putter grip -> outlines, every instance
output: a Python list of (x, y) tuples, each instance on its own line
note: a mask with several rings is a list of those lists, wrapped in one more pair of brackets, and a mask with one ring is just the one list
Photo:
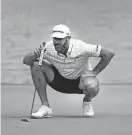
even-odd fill
[(39, 66), (41, 66), (42, 65), (43, 57), (44, 52), (46, 47), (45, 46), (45, 41), (43, 44), (43, 48), (42, 48), (39, 60)]

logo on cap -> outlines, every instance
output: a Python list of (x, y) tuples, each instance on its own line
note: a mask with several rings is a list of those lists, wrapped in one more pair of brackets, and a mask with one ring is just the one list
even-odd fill
[(60, 24), (61, 25), (57, 25), (53, 28), (52, 35), (51, 37), (62, 38), (64, 38), (68, 36), (71, 36), (70, 30), (66, 25)]

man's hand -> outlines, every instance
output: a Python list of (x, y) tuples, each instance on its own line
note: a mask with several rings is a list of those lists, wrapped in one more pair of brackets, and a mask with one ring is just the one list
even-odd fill
[(40, 47), (36, 49), (32, 52), (29, 53), (24, 57), (23, 62), (25, 64), (31, 66), (40, 56), (42, 48), (44, 47), (46, 43), (44, 41), (42, 45), (40, 45)]
[(45, 45), (47, 43), (43, 42), (44, 43), (40, 45), (40, 47), (35, 49), (34, 52), (37, 56), (40, 56), (42, 49)]
[(115, 53), (109, 51), (103, 48), (102, 47), (100, 54), (101, 59), (99, 63), (97, 65), (93, 70), (93, 74), (95, 74), (95, 76), (99, 74), (109, 63), (113, 57), (114, 57)]

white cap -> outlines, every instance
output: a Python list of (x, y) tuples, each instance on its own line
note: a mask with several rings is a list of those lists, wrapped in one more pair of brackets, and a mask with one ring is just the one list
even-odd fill
[(62, 24), (54, 26), (52, 33), (52, 36), (50, 37), (60, 38), (64, 38), (68, 36), (71, 36), (70, 29), (65, 25)]

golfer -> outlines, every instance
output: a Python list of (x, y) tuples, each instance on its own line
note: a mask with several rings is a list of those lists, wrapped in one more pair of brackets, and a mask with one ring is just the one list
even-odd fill
[[(101, 45), (94, 45), (86, 43), (80, 40), (75, 39), (71, 39), (71, 35), (70, 30), (66, 25), (61, 24), (55, 26), (52, 31), (52, 40), (46, 43), (45, 44), (45, 50), (43, 56), (43, 61), (41, 66), (39, 66), (38, 58), (40, 57), (41, 52), (43, 45), (40, 45), (40, 47), (36, 49), (32, 52), (26, 55), (23, 60), (23, 63), (30, 66), (31, 73), (33, 82), (35, 87), (36, 88), (42, 104), (38, 111), (34, 113), (32, 113), (32, 117), (39, 118), (47, 117), (51, 117), (52, 115), (52, 109), (49, 104), (47, 96), (46, 87), (47, 89), (47, 84), (54, 89), (62, 93), (73, 94), (84, 94), (84, 96), (82, 104), (83, 108), (83, 112), (82, 114), (83, 116), (92, 117), (94, 116), (94, 111), (91, 100), (98, 94), (99, 90), (99, 82), (97, 78), (96, 77), (109, 63), (115, 54), (102, 47)], [(89, 60), (90, 57), (99, 57), (101, 58), (99, 62), (95, 67), (96, 68), (92, 69)]]

